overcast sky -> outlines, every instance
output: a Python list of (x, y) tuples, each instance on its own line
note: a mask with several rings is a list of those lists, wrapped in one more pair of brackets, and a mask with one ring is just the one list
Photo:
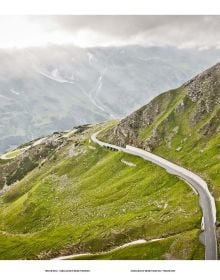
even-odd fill
[(189, 48), (194, 47), (202, 49), (212, 47), (220, 48), (220, 16), (0, 16), (0, 48), (16, 47), (43, 46), (49, 44), (74, 44), (81, 47), (106, 46), (118, 46), (132, 44), (138, 44), (150, 46), (175, 46), (179, 48)]

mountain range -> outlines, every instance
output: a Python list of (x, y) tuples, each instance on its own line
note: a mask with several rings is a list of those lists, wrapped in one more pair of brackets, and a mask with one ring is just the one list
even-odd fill
[(69, 129), (74, 126), (89, 123), (95, 123), (114, 118), (122, 118), (148, 102), (160, 92), (176, 87), (197, 73), (217, 62), (220, 58), (220, 50), (179, 49), (171, 47), (144, 47), (138, 46), (95, 48), (81, 48), (70, 46), (60, 46), (53, 45), (43, 48), (9, 49), (0, 49), (0, 56), (1, 61), (0, 70), (0, 153), (23, 143), (59, 130)]

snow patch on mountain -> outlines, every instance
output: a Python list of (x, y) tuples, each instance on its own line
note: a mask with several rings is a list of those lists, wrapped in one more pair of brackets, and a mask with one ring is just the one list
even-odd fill
[(16, 90), (12, 89), (10, 89), (10, 92), (16, 95), (20, 95), (21, 93)]
[(89, 52), (87, 52), (88, 60), (89, 58), (89, 63), (92, 64), (92, 62), (94, 59), (94, 55)]
[(63, 78), (60, 74), (58, 69), (54, 69), (51, 73), (47, 73), (43, 71), (38, 69), (37, 72), (42, 75), (45, 76), (45, 77), (53, 80), (60, 83), (69, 83), (73, 84), (75, 82), (67, 80)]
[(98, 80), (97, 87), (97, 92), (100, 91), (100, 90), (102, 86), (102, 81), (103, 77), (101, 74)]

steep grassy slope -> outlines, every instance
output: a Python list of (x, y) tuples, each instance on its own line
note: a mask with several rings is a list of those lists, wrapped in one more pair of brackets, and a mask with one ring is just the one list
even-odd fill
[[(19, 155), (15, 159), (7, 160), (5, 165), (1, 159), (0, 171), (4, 166), (4, 172), (12, 172), (10, 166), (17, 162), (16, 169), (23, 168), (23, 160), (29, 156), (37, 166), (26, 172), (21, 172), (20, 180), (3, 188), (0, 198), (0, 259), (45, 259), (61, 255), (87, 252), (96, 253), (110, 250), (116, 246), (138, 239), (150, 240), (156, 238), (165, 238), (162, 243), (148, 244), (140, 251), (134, 248), (120, 255), (116, 254), (110, 257), (114, 259), (128, 258), (128, 253), (130, 259), (166, 259), (175, 258), (179, 259), (204, 258), (204, 249), (199, 240), (201, 214), (198, 202), (198, 198), (188, 185), (174, 176), (168, 174), (162, 169), (137, 157), (117, 152), (108, 151), (90, 142), (90, 134), (101, 126), (80, 128), (76, 131), (55, 135), (44, 140), (37, 145), (29, 143), (29, 149)], [(128, 166), (126, 162), (132, 162), (135, 166)], [(107, 255), (102, 258), (111, 258)], [(41, 154), (36, 155), (36, 151)]]
[(220, 222), (220, 65), (219, 63), (188, 82), (178, 89), (169, 91), (160, 95), (154, 99), (148, 104), (121, 121), (118, 125), (105, 133), (104, 139), (123, 146), (127, 144), (131, 144), (151, 151), (188, 168), (200, 174), (208, 183), (209, 187), (215, 198), (217, 209), (217, 218)]

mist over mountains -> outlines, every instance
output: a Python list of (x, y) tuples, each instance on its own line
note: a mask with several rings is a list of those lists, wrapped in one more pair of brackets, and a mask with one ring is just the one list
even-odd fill
[(57, 130), (64, 130), (84, 123), (94, 123), (113, 118), (120, 118), (132, 112), (149, 101), (159, 93), (178, 86), (196, 74), (220, 60), (220, 50), (211, 49), (207, 50), (187, 49), (180, 49), (168, 47), (146, 47), (136, 46), (96, 48), (81, 48), (70, 46), (58, 46), (52, 45), (45, 48), (7, 49), (0, 49), (0, 153), (22, 143)]

